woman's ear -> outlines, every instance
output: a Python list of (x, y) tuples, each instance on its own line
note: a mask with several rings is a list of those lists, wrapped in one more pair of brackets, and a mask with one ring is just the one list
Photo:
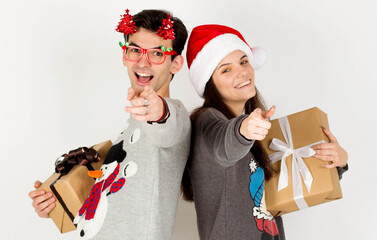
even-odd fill
[(184, 62), (184, 57), (181, 55), (177, 55), (174, 59), (172, 63), (171, 72), (173, 74), (175, 74), (180, 71), (180, 70), (183, 66)]

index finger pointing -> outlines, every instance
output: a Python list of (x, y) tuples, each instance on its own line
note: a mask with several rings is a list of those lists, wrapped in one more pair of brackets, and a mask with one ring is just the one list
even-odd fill
[(134, 98), (135, 94), (135, 90), (131, 87), (129, 89), (128, 87), (127, 100), (130, 101)]
[(273, 106), (267, 111), (262, 113), (262, 115), (264, 119), (268, 119), (273, 116), (273, 115), (275, 112), (276, 107), (275, 105)]
[(144, 88), (144, 89), (140, 95), (140, 97), (142, 97), (146, 98), (151, 94), (154, 92), (153, 88), (152, 88), (148, 85), (147, 84)]

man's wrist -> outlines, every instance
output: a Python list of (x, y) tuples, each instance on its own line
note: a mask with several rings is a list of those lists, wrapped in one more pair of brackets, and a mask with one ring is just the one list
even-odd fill
[(158, 120), (154, 121), (149, 121), (146, 123), (153, 124), (151, 123), (156, 123), (161, 124), (166, 122), (170, 115), (170, 112), (168, 106), (166, 102), (162, 97), (158, 95), (160, 98), (163, 104), (163, 112), (161, 116)]

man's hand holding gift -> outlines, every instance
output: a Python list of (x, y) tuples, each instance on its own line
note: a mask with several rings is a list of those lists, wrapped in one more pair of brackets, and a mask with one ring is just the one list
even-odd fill
[(42, 183), (38, 180), (34, 182), (34, 186), (37, 190), (34, 190), (29, 193), (29, 197), (33, 200), (32, 205), (34, 208), (36, 213), (41, 217), (45, 218), (49, 218), (49, 213), (54, 209), (55, 205), (55, 198), (52, 193), (53, 192), (47, 192), (46, 194), (46, 191), (41, 189), (37, 189)]

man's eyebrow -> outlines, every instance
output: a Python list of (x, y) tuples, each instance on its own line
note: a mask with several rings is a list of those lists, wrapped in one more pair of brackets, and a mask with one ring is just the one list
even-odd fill
[[(128, 46), (134, 46), (140, 48), (142, 48), (137, 44), (132, 42), (128, 44), (130, 45)], [(152, 49), (161, 49), (162, 45), (160, 46), (159, 46), (151, 48)]]
[(140, 48), (140, 46), (135, 43), (132, 43), (132, 42), (128, 45), (138, 47)]

